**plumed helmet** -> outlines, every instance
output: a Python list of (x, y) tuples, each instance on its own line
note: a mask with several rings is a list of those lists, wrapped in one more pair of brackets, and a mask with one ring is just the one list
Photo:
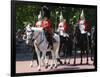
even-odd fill
[(41, 10), (38, 16), (38, 19), (41, 19), (42, 17)]
[(59, 16), (60, 21), (62, 19), (64, 19), (61, 11), (60, 13), (60, 18)]
[(42, 8), (43, 16), (44, 17), (50, 18), (50, 11), (47, 6), (43, 6)]
[(84, 15), (84, 11), (82, 10), (80, 17), (81, 18), (85, 18)]

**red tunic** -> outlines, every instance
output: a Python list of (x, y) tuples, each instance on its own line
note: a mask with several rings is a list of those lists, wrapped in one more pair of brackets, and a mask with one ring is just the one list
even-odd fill
[(64, 24), (60, 26), (59, 24), (61, 23), (59, 21), (58, 27), (64, 27), (63, 33), (64, 32), (66, 32), (68, 28), (67, 22), (64, 22)]
[(42, 23), (42, 27), (47, 30), (51, 30), (51, 26), (52, 28), (50, 20), (44, 20)]
[(66, 22), (64, 24), (64, 32), (66, 32), (68, 28), (68, 26)]
[[(85, 29), (83, 30), (87, 31), (87, 25), (88, 27), (86, 20), (84, 22)], [(78, 24), (80, 24), (80, 18), (78, 21)]]

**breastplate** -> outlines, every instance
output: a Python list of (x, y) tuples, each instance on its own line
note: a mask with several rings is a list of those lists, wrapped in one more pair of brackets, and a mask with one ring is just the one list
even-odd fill
[(79, 23), (79, 28), (82, 34), (86, 33), (85, 29), (84, 20), (81, 20)]
[(64, 23), (62, 22), (60, 22), (58, 26), (59, 31), (60, 35), (63, 35), (64, 34), (63, 29), (64, 31)]

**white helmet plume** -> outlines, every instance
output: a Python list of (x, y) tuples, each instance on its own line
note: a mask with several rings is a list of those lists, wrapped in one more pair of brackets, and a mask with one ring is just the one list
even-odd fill
[(63, 19), (63, 16), (61, 11), (60, 14), (60, 20)]
[(82, 10), (80, 17), (80, 18), (84, 18), (84, 11)]
[(38, 19), (41, 19), (42, 17), (41, 10), (38, 16)]

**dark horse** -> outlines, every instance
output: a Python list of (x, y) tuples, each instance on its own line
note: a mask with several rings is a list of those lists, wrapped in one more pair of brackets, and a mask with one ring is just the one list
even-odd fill
[(76, 64), (76, 53), (78, 52), (76, 52), (78, 48), (81, 52), (80, 55), (81, 56), (81, 60), (80, 64), (82, 64), (83, 59), (82, 61), (83, 54), (85, 53), (86, 50), (86, 55), (87, 61), (86, 59), (86, 64), (88, 64), (88, 60), (89, 52), (89, 38), (87, 33), (83, 34), (81, 34), (79, 27), (78, 25), (75, 30), (74, 39), (74, 52), (75, 50), (74, 59), (74, 64)]
[(94, 56), (95, 52), (96, 44), (95, 45), (96, 39), (96, 35), (95, 26), (94, 26), (91, 31), (91, 46), (90, 44), (91, 48), (91, 60), (94, 61), (95, 55)]
[[(70, 59), (72, 55), (73, 43), (73, 39), (72, 41), (73, 37), (72, 33), (69, 33), (68, 36), (64, 37), (65, 36), (60, 36), (60, 52), (63, 52), (64, 64), (67, 64), (66, 62), (66, 58), (68, 58), (69, 59), (68, 63), (69, 65), (70, 63)], [(61, 61), (60, 63), (62, 64)]]

